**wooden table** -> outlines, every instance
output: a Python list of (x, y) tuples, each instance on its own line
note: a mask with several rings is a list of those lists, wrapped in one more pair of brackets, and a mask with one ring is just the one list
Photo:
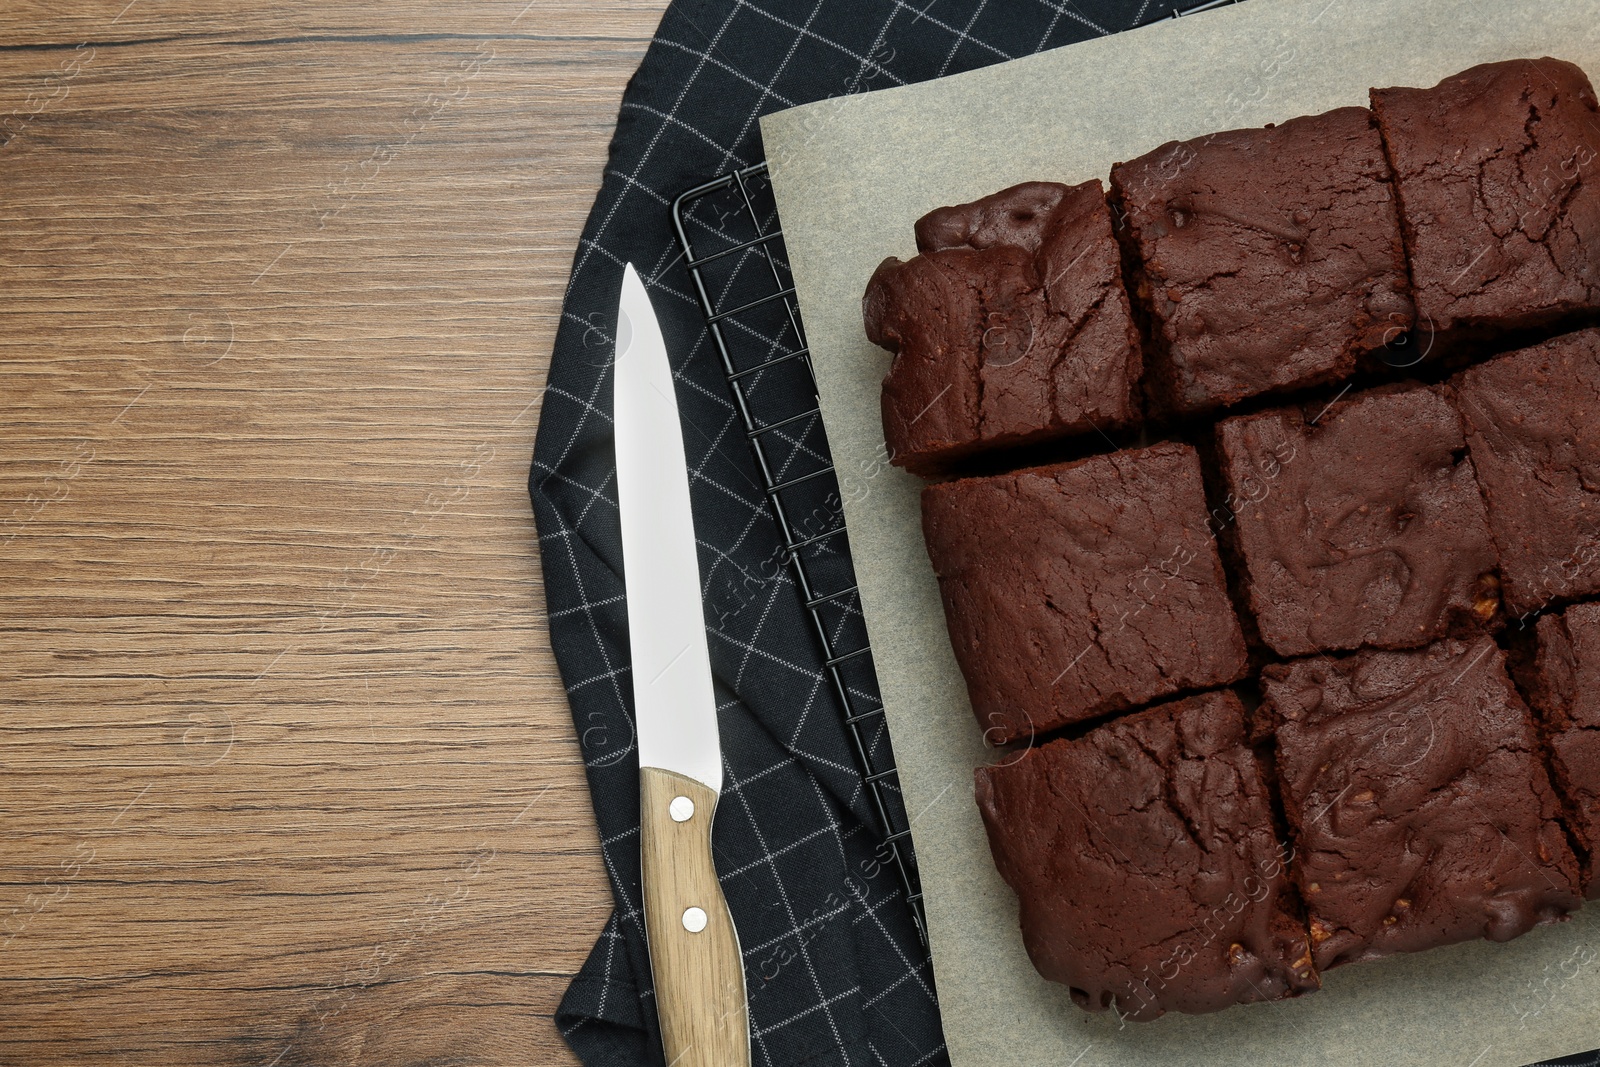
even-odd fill
[(571, 1062), (551, 1017), (610, 909), (577, 743), (547, 640), (536, 537), (525, 487), (541, 392), (571, 257), (600, 175), (620, 96), (660, 17), (665, 0), (276, 1), (246, 13), (202, 0), (17, 1), (0, 13), (0, 651), (0, 1064), (540, 1064)]

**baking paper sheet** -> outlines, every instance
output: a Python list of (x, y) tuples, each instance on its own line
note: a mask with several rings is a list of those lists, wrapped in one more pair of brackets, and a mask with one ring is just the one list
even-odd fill
[(1163, 143), (1366, 102), (1369, 86), (1428, 85), (1479, 62), (1544, 54), (1574, 61), (1600, 80), (1600, 4), (1593, 0), (1465, 3), (1448, 0), (1252, 0), (1241, 5), (1078, 45), (935, 82), (830, 100), (768, 116), (763, 133), (843, 496), (855, 563), (921, 868), (946, 1036), (956, 1067), (995, 1064), (1100, 1067), (1219, 1064), (1515, 1066), (1600, 1045), (1600, 905), (1503, 946), (1478, 942), (1338, 970), (1325, 976), (1324, 990), (1301, 999), (1137, 1025), (1077, 1010), (1063, 988), (1040, 979), (1023, 953), (1014, 897), (994, 871), (972, 792), (972, 769), (994, 757), (982, 745), (947, 638), (938, 593), (919, 532), (918, 480), (884, 463), (878, 392), (889, 359), (863, 336), (859, 299), (874, 268), (887, 255), (912, 256), (914, 220), (936, 206), (966, 202), (1023, 180), (1086, 181)]

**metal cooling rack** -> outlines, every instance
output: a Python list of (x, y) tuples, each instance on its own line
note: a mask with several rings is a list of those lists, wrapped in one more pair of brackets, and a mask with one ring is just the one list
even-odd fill
[[(863, 691), (877, 692), (864, 626), (857, 627), (860, 637), (841, 648), (839, 613), (859, 613), (859, 591), (852, 574), (840, 566), (847, 537), (841, 510), (829, 527), (816, 532), (795, 520), (804, 507), (793, 499), (802, 492), (838, 495), (838, 475), (822, 440), (814, 374), (782, 245), (782, 235), (765, 181), (767, 166), (763, 163), (716, 178), (679, 195), (672, 208), (674, 227), (711, 337), (752, 448), (762, 487), (782, 539), (784, 556), (820, 644), (832, 694), (842, 712), (861, 773), (884, 836), (879, 855), (895, 873), (924, 946), (927, 942), (922, 896), (908, 820), (898, 795), (887, 782), (898, 773), (886, 744), (872, 744), (872, 731), (883, 730), (883, 704)], [(788, 390), (789, 411), (768, 412), (754, 396), (754, 384), (785, 367), (802, 369), (808, 390)], [(719, 197), (713, 248), (697, 247), (688, 234), (695, 207)], [(794, 435), (814, 426), (819, 437), (811, 448), (821, 463), (798, 474), (786, 474), (787, 458), (779, 454), (796, 450)], [(716, 265), (758, 257), (759, 289), (746, 280), (742, 291), (711, 276)], [(821, 567), (813, 550), (833, 545), (835, 567)], [(768, 319), (760, 328), (738, 329), (760, 316)], [(870, 687), (859, 684), (863, 672), (871, 679)]]

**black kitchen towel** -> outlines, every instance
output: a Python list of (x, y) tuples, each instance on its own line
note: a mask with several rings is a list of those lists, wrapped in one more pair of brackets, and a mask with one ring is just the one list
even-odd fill
[[(612, 335), (623, 264), (639, 269), (660, 319), (678, 381), (724, 753), (725, 787), (713, 830), (716, 864), (740, 935), (748, 984), (754, 1062), (761, 1065), (848, 1064), (908, 1066), (946, 1061), (932, 976), (894, 874), (882, 864), (880, 835), (799, 594), (789, 578), (744, 435), (672, 234), (669, 208), (678, 193), (726, 171), (761, 161), (758, 116), (813, 100), (925, 80), (1148, 23), (1162, 9), (1148, 0), (679, 0), (668, 9), (643, 63), (626, 90), (601, 190), (577, 251), (543, 404), (529, 486), (538, 524), (553, 643), (582, 747), (616, 910), (558, 1010), (557, 1022), (570, 1045), (587, 1064), (630, 1066), (662, 1062), (640, 906), (637, 771), (611, 428)], [(781, 468), (825, 461), (819, 427), (801, 424), (768, 440), (788, 445)], [(807, 397), (783, 397), (794, 384), (776, 376), (752, 386), (801, 411)], [(730, 264), (734, 273), (766, 270), (754, 251)], [(710, 237), (721, 225), (714, 212), (692, 223)], [(1568, 1062), (1600, 1067), (1594, 1054)]]

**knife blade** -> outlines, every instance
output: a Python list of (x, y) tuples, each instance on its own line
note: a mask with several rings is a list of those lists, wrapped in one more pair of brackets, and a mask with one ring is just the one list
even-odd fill
[(711, 847), (711, 823), (722, 785), (721, 749), (705, 628), (685, 450), (668, 354), (657, 318), (637, 270), (626, 265), (618, 309), (613, 407), (619, 505), (640, 776), (641, 850), (645, 922), (664, 1049), (671, 1067), (746, 1067), (750, 1058), (745, 982), (737, 933), (716, 876)]

